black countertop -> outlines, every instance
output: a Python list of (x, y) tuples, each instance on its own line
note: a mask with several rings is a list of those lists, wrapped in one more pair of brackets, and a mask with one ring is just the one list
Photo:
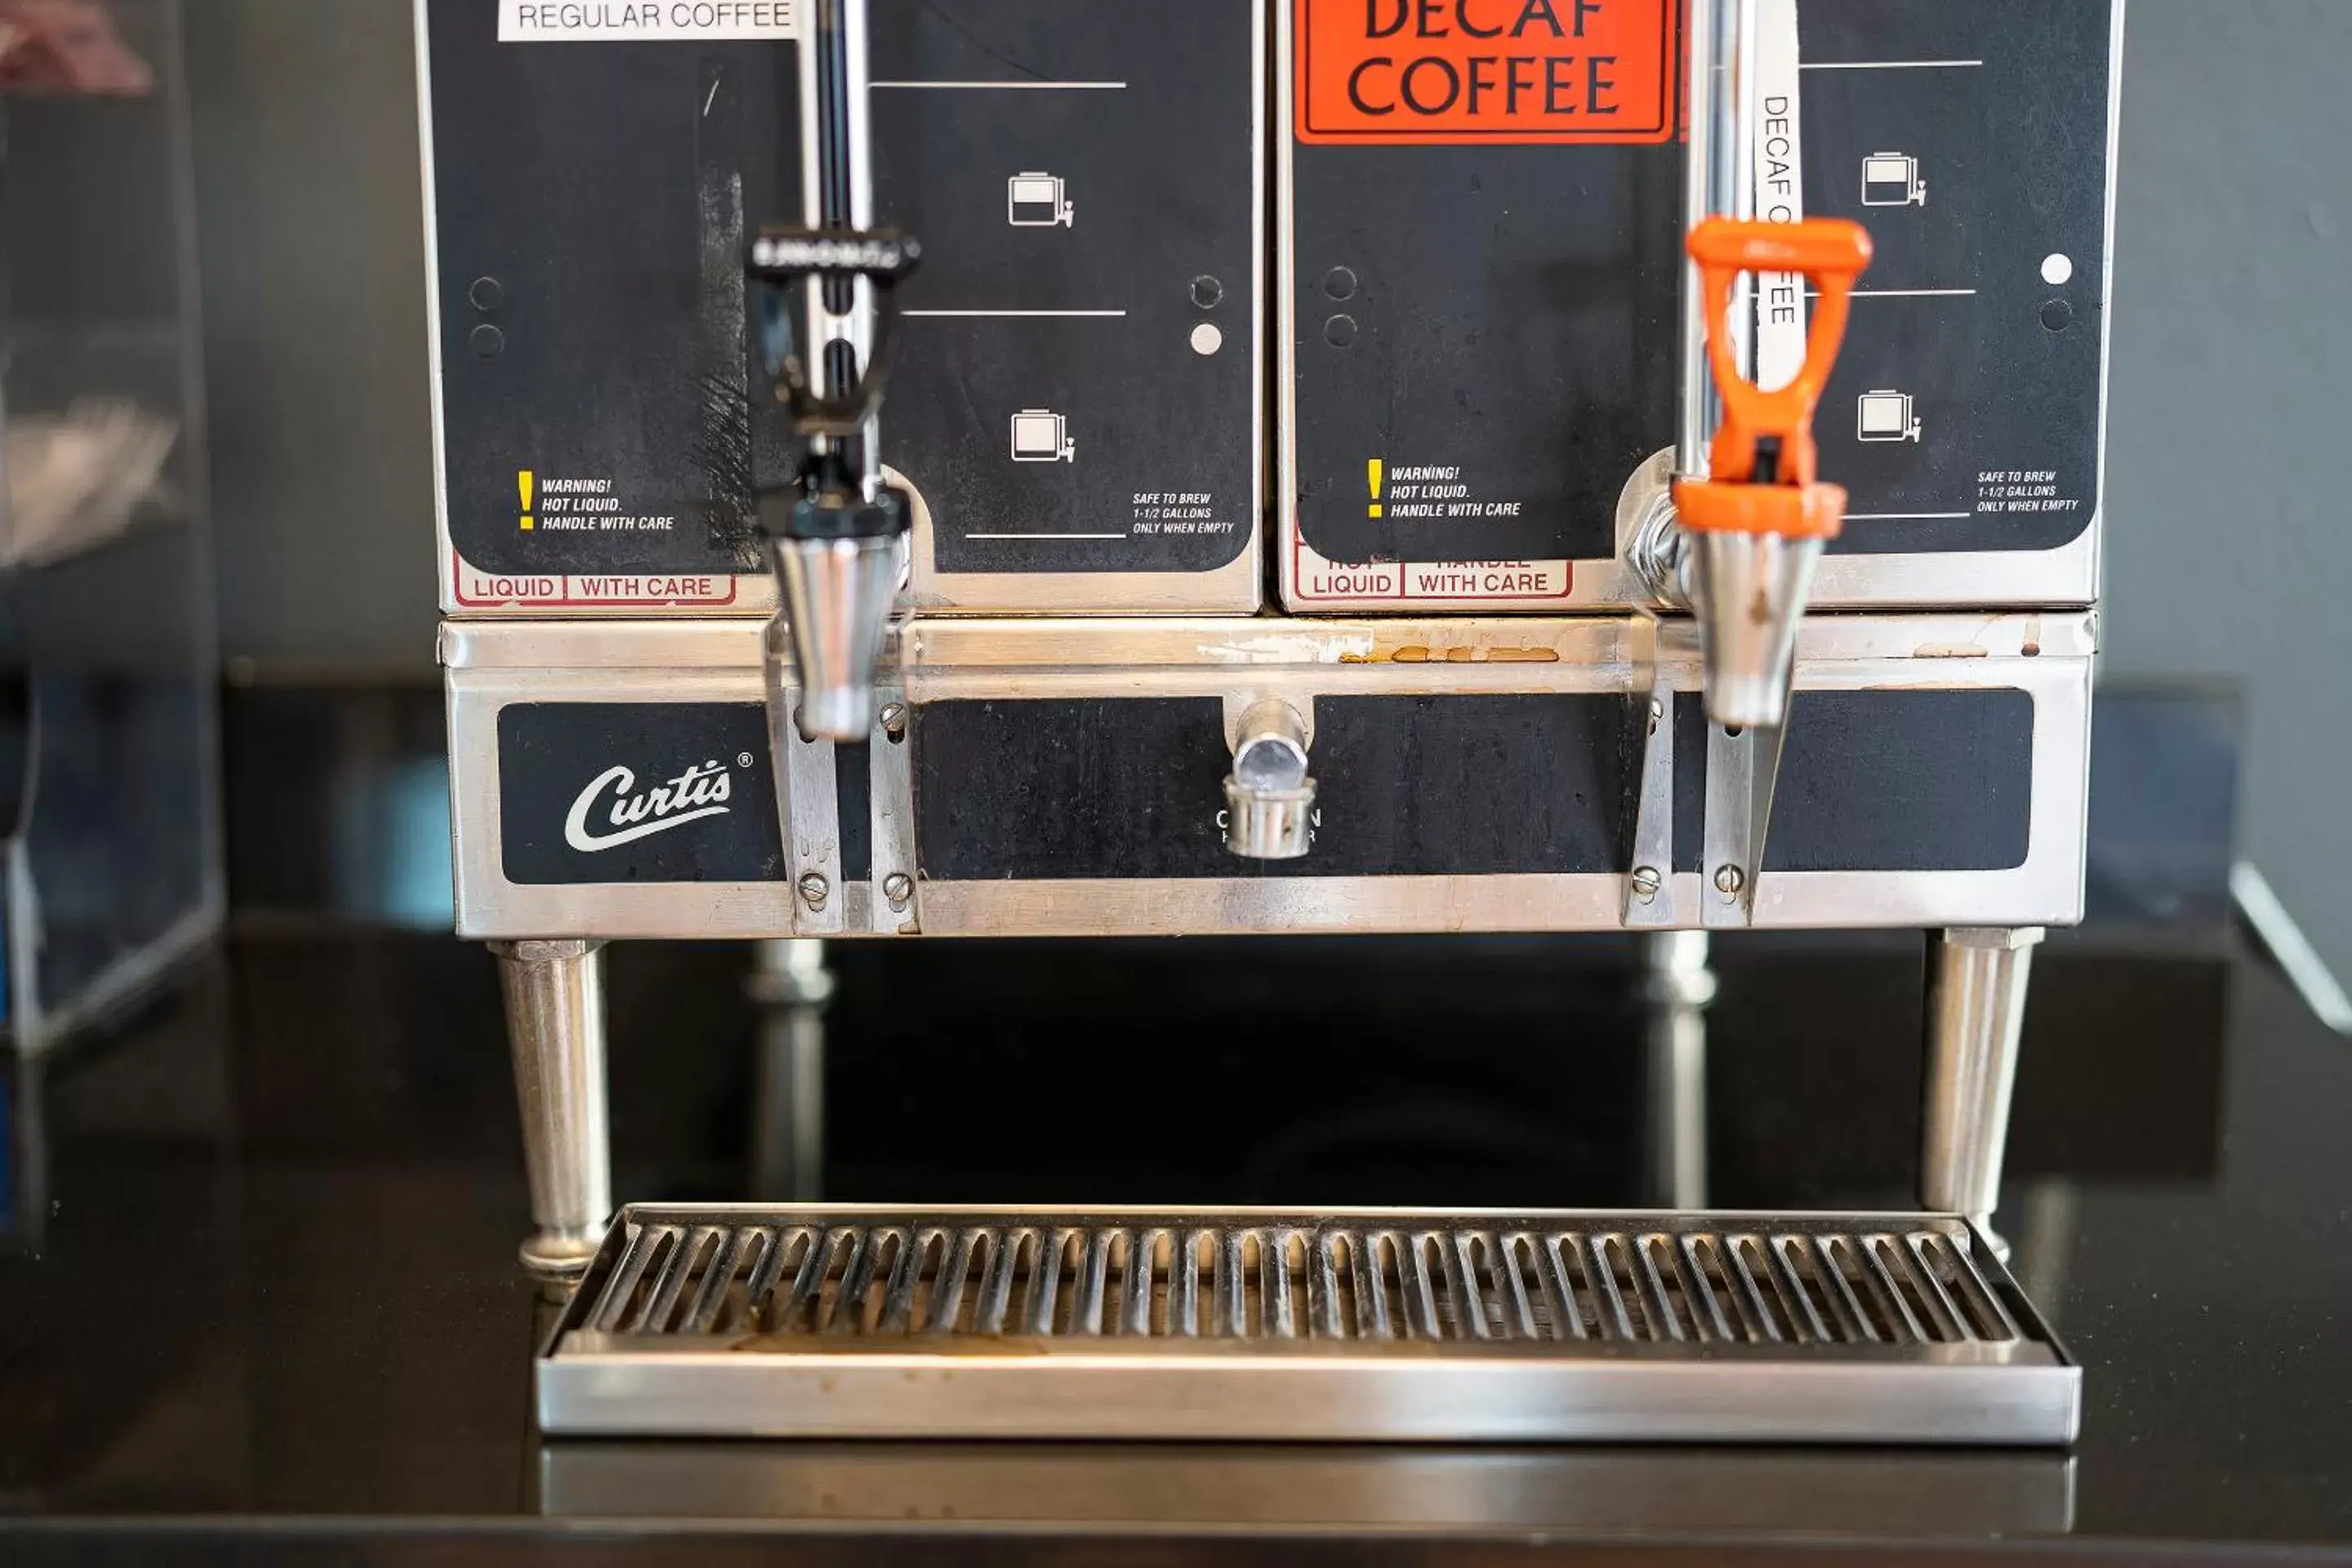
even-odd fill
[[(14, 1139), (0, 1213), (0, 1557), (12, 1562), (205, 1560), (732, 1562), (785, 1552), (908, 1556), (1168, 1557), (1191, 1540), (1229, 1560), (1268, 1535), (1286, 1552), (1689, 1554), (1841, 1542), (1965, 1562), (1993, 1549), (2084, 1549), (2144, 1561), (2149, 1547), (2352, 1544), (2352, 1045), (2318, 1026), (2273, 973), (2228, 941), (2057, 939), (2039, 960), (2002, 1219), (2020, 1277), (2086, 1369), (2084, 1434), (2071, 1454), (1175, 1448), (548, 1443), (532, 1429), (529, 1361), (550, 1310), (513, 1267), (527, 1212), (491, 961), (454, 940), (247, 926), (184, 984), (120, 1030), (5, 1078)], [(875, 1200), (1614, 1205), (1655, 1202), (1639, 1022), (1623, 944), (1601, 940), (1435, 940), (1269, 943), (957, 944), (844, 950), (827, 1029), (822, 1195)], [(1754, 938), (1717, 943), (1724, 994), (1710, 1017), (1708, 1187), (1717, 1206), (1905, 1206), (1916, 1171), (1922, 956), (1916, 938), (1827, 942)], [(612, 958), (616, 1188), (629, 1198), (775, 1197), (794, 1180), (761, 1085), (761, 1016), (744, 998), (745, 947), (621, 945)]]

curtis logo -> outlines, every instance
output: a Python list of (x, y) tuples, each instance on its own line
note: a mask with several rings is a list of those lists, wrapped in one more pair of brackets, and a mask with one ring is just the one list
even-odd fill
[[(713, 761), (689, 767), (677, 776), (649, 790), (635, 792), (635, 775), (631, 769), (617, 764), (598, 774), (574, 800), (565, 819), (565, 840), (573, 850), (596, 853), (673, 829), (699, 819), (729, 813), (732, 773), (719, 762)], [(602, 815), (614, 831), (598, 831), (590, 819), (606, 806)]]

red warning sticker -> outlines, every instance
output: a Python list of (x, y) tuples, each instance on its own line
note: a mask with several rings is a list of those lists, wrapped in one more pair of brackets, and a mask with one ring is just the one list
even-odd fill
[(1590, 143), (1656, 144), (1675, 139), (1680, 122), (1682, 0), (1293, 0), (1297, 135), (1301, 142), (1339, 144)]

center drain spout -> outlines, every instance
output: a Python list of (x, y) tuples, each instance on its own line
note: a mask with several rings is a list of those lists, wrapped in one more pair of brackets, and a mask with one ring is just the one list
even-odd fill
[(1232, 854), (1249, 859), (1274, 860), (1299, 858), (1310, 852), (1319, 815), (1316, 810), (1317, 782), (1309, 773), (1310, 719), (1297, 704), (1277, 696), (1249, 702), (1233, 726), (1234, 768), (1224, 783), (1226, 847)]

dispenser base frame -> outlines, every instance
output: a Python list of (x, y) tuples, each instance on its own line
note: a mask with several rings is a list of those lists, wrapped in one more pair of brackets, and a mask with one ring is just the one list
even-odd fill
[[(763, 702), (761, 626), (708, 622), (445, 624), (441, 654), (448, 671), (458, 931), (468, 937), (656, 938), (1598, 931), (1720, 928), (1812, 929), (2054, 926), (2080, 920), (2095, 617), (2084, 613), (1949, 614), (1808, 617), (1799, 642), (1797, 734), (1806, 693), (2023, 692), (2033, 708), (2021, 858), (1981, 869), (1927, 863), (1910, 869), (1770, 869), (1741, 897), (1720, 894), (1721, 858), (1745, 847), (1716, 821), (1732, 808), (1709, 787), (1703, 836), (1685, 823), (1677, 857), (1671, 723), (1648, 737), (1649, 755), (1595, 763), (1630, 792), (1631, 841), (1589, 869), (1468, 868), (1404, 876), (1318, 873), (1265, 875), (1234, 858), (1231, 875), (958, 876), (920, 854), (919, 736), (898, 745), (887, 726), (951, 703), (1216, 700), (1235, 694), (1325, 699), (1615, 698), (1633, 707), (1694, 702), (1701, 683), (1696, 634), (1688, 622), (1643, 616), (1307, 621), (1274, 618), (915, 620), (902, 628), (876, 739), (863, 749), (872, 781), (866, 823), (842, 822), (836, 748), (793, 743), (735, 783), (740, 824), (784, 775), (781, 861), (762, 875), (686, 880), (626, 867), (627, 853), (576, 857), (558, 881), (513, 876), (512, 831), (556, 835), (575, 793), (612, 765), (646, 773), (700, 760), (641, 747), (588, 755), (531, 801), (509, 801), (500, 731), (507, 714), (535, 706), (618, 704), (642, 712)], [(1210, 842), (1228, 758), (1213, 734), (1194, 829)], [(1654, 900), (1633, 910), (1629, 886), (1641, 868), (1671, 868)], [(866, 864), (845, 856), (853, 837), (867, 843)], [(718, 824), (654, 841), (677, 845)], [(1785, 789), (1779, 819), (1796, 820)]]

